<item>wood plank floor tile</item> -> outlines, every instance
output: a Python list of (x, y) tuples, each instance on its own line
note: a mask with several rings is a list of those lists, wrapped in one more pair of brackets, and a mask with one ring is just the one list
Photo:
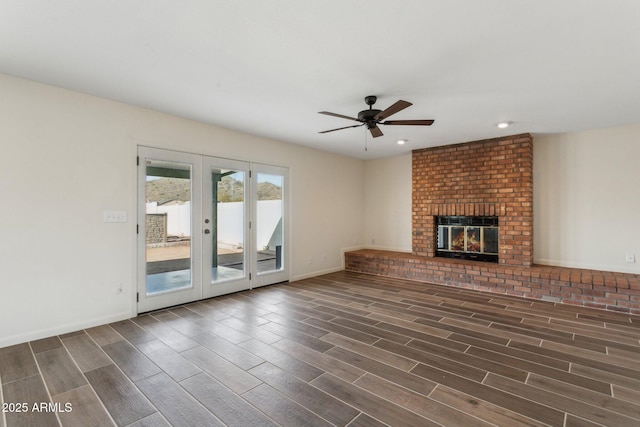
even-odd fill
[(610, 393), (610, 387), (607, 383), (597, 380), (576, 375), (566, 371), (547, 367), (533, 363), (503, 354), (476, 348), (471, 348), (467, 353), (478, 357), (496, 361), (498, 363), (517, 368), (551, 378), (555, 378), (574, 385), (606, 394)]
[(374, 319), (369, 319), (377, 325), (373, 326), (354, 321), (349, 319), (341, 318), (336, 318), (330, 322), (340, 325), (383, 339), (396, 342), (401, 344), (405, 344), (411, 340), (411, 338), (377, 327), (381, 322)]
[(514, 342), (510, 342), (509, 347), (520, 349), (539, 354), (545, 356), (552, 357), (572, 363), (577, 363), (589, 367), (591, 367), (620, 375), (640, 380), (640, 371), (631, 369), (611, 363), (593, 360), (587, 357), (583, 357), (581, 352), (574, 352), (568, 353), (556, 350)]
[(258, 356), (274, 365), (279, 367), (297, 377), (306, 381), (309, 381), (322, 374), (323, 371), (303, 361), (298, 359), (292, 355), (285, 353), (272, 346), (268, 345), (256, 340), (249, 340), (238, 345), (240, 347)]
[(453, 388), (439, 384), (429, 396), (429, 398), (469, 415), (485, 421), (492, 425), (501, 426), (536, 427), (548, 426), (549, 424), (524, 416), (518, 413), (470, 395)]
[[(490, 387), (485, 384), (480, 384), (454, 374), (422, 364), (420, 364), (411, 371), (416, 374), (432, 381), (463, 392), (472, 396), (476, 399), (480, 399), (489, 402), (525, 416), (552, 425), (561, 425), (564, 419), (564, 413), (560, 411), (551, 409), (534, 401), (508, 393), (499, 388)], [(508, 380), (514, 383), (520, 383), (513, 380)]]
[(271, 387), (265, 384), (261, 385), (249, 391), (242, 396), (257, 408), (275, 421), (279, 426), (292, 427), (306, 426), (313, 427), (327, 427), (332, 426), (332, 424), (300, 405), (283, 395)]
[(56, 336), (48, 338), (32, 341), (30, 343), (33, 353), (36, 354), (47, 351), (55, 349), (62, 347), (62, 343), (59, 337)]
[(211, 427), (224, 426), (224, 424), (200, 403), (180, 386), (164, 373), (159, 374), (140, 380), (136, 384), (153, 404), (172, 425), (183, 427), (200, 427), (204, 426)]
[(84, 427), (88, 426), (97, 427), (115, 426), (114, 422), (106, 411), (98, 398), (89, 385), (87, 385), (58, 395), (53, 398), (53, 402), (58, 403), (61, 409), (58, 414), (61, 424), (65, 427)]
[(311, 382), (311, 384), (338, 399), (349, 402), (369, 415), (391, 426), (397, 427), (436, 426), (437, 424), (415, 413), (375, 395), (363, 389), (329, 374), (324, 374)]
[(134, 382), (147, 377), (158, 374), (161, 370), (128, 341), (119, 341), (103, 346), (102, 348), (126, 375)]
[(612, 385), (612, 394), (615, 398), (623, 400), (632, 403), (636, 405), (640, 404), (640, 387), (637, 387), (634, 389), (627, 388), (622, 386)]
[(517, 396), (535, 401), (555, 410), (576, 414), (585, 419), (605, 425), (614, 426), (626, 426), (639, 425), (640, 420), (636, 419), (611, 411), (607, 409), (586, 403), (580, 400), (578, 395), (567, 396), (556, 393), (551, 393), (547, 390), (542, 389), (510, 380), (490, 373), (484, 383)]
[(291, 330), (295, 330), (304, 334), (319, 338), (326, 334), (328, 332), (323, 329), (315, 327), (303, 322), (308, 316), (287, 317), (287, 314), (271, 313), (271, 314), (263, 316), (263, 318)]
[(25, 377), (3, 384), (3, 398), (5, 403), (26, 404), (25, 406), (20, 406), (20, 410), (9, 411), (5, 413), (7, 427), (55, 427), (60, 425), (56, 414), (52, 412), (33, 411), (33, 406), (42, 403), (49, 402), (49, 395), (40, 374), (30, 376)]
[(523, 350), (513, 348), (508, 345), (510, 340), (500, 345), (490, 341), (473, 338), (469, 336), (453, 334), (450, 339), (470, 345), (466, 352), (471, 355), (476, 348), (495, 352), (500, 355), (510, 356), (515, 358), (545, 366), (566, 371), (569, 371), (570, 363), (566, 361)]
[(86, 329), (85, 332), (101, 347), (105, 345), (111, 344), (124, 339), (124, 338), (108, 325), (103, 325), (97, 327)]
[(64, 347), (59, 347), (52, 350), (46, 351), (36, 354), (36, 359), (51, 396), (66, 392), (88, 383), (67, 351)]
[(401, 351), (410, 352), (413, 359), (425, 364), (445, 370), (475, 381), (481, 382), (488, 372), (494, 372), (520, 381), (524, 381), (527, 375), (526, 371), (514, 366), (510, 366), (498, 363), (492, 358), (486, 358), (476, 357), (467, 353), (462, 354), (453, 352), (450, 350), (419, 341), (413, 341), (407, 345), (408, 349), (402, 349), (388, 342), (380, 341), (375, 346), (397, 353)]
[[(490, 330), (488, 329), (488, 325), (477, 324), (475, 321), (467, 319), (463, 320), (450, 318), (443, 318), (440, 323), (457, 326), (463, 328), (468, 328), (469, 330), (487, 334), (489, 333), (495, 337), (503, 339), (509, 342), (514, 341), (536, 346), (540, 345), (541, 341), (540, 339), (523, 335), (511, 333), (512, 332), (497, 330), (498, 329)], [(460, 335), (466, 335), (465, 333)]]
[(207, 374), (202, 373), (180, 382), (183, 388), (184, 388), (227, 426), (232, 427), (263, 426), (268, 427), (275, 426), (277, 424), (237, 394), (232, 391), (215, 379)]
[(352, 422), (348, 424), (348, 427), (388, 427), (388, 424), (382, 422), (373, 418), (366, 414), (362, 413), (356, 417)]
[(189, 308), (196, 313), (200, 314), (201, 316), (206, 317), (218, 321), (223, 319), (229, 317), (229, 314), (216, 308), (219, 304), (216, 304), (216, 299), (197, 302), (190, 305), (189, 304)]
[(189, 338), (209, 332), (211, 329), (209, 328), (208, 321), (211, 321), (213, 325), (217, 324), (212, 319), (202, 318), (196, 319), (194, 320), (180, 317), (172, 312), (167, 312), (154, 317), (177, 331), (183, 335)]
[(155, 413), (136, 422), (128, 425), (127, 427), (172, 427), (163, 415), (156, 411)]
[(202, 346), (222, 357), (241, 368), (247, 370), (264, 362), (265, 360), (231, 343), (220, 337), (209, 334), (205, 334), (193, 337), (193, 340)]
[(159, 321), (152, 316), (145, 316), (153, 320), (148, 321), (141, 325), (142, 328), (152, 334), (156, 338), (161, 341), (174, 350), (178, 352), (181, 352), (197, 346), (199, 344), (164, 323)]
[(333, 358), (323, 353), (304, 346), (295, 342), (285, 339), (273, 344), (274, 347), (286, 353), (295, 354), (297, 358), (311, 365), (340, 378), (351, 383), (363, 375), (366, 371), (345, 362)]
[(173, 379), (178, 382), (202, 372), (201, 370), (183, 356), (159, 340), (154, 340), (147, 342), (138, 344), (137, 348), (163, 371), (169, 375)]
[(384, 363), (401, 370), (408, 371), (416, 366), (416, 361), (406, 357), (398, 355), (397, 353), (390, 352), (378, 347), (373, 346), (339, 335), (332, 333), (330, 333), (321, 339), (327, 342), (359, 354), (364, 355), (376, 361)]
[(113, 329), (131, 343), (135, 345), (136, 344), (153, 340), (155, 337), (130, 320), (126, 320), (122, 321), (109, 324)]
[(418, 339), (424, 341), (463, 351), (467, 347), (458, 343), (446, 340), (452, 333), (439, 328), (428, 326), (414, 322), (409, 322), (384, 316), (373, 314), (371, 317), (380, 321), (376, 326), (381, 329), (414, 339)]
[(437, 384), (433, 381), (429, 381), (422, 377), (398, 369), (383, 363), (379, 362), (360, 354), (338, 347), (334, 348), (324, 353), (334, 358), (350, 364), (378, 376), (389, 380), (406, 388), (422, 394), (427, 395), (433, 388)]
[(85, 373), (86, 377), (100, 399), (118, 425), (123, 426), (127, 425), (142, 419), (157, 411), (134, 385), (115, 365), (111, 364)]
[(261, 341), (268, 344), (271, 344), (281, 339), (282, 337), (259, 327), (245, 322), (241, 320), (236, 318), (231, 317), (219, 321), (219, 323), (229, 327)]
[(289, 398), (315, 413), (324, 419), (335, 425), (342, 426), (346, 425), (360, 413), (352, 407), (297, 378), (283, 370), (269, 363), (265, 363), (250, 370), (251, 374)]
[(39, 374), (39, 371), (34, 356), (28, 343), (24, 343), (2, 348), (0, 348), (0, 374), (3, 384), (24, 378)]
[(316, 327), (324, 330), (328, 332), (334, 332), (368, 344), (372, 344), (376, 342), (379, 338), (379, 337), (336, 324), (331, 322), (322, 320), (315, 318), (308, 318), (304, 322)]
[[(313, 336), (306, 334), (295, 329), (290, 328), (274, 322), (269, 322), (259, 327), (266, 330), (267, 330), (284, 338), (294, 341), (313, 349), (321, 352), (326, 351), (333, 346)], [(327, 331), (322, 331), (323, 336), (327, 334)]]
[(629, 369), (633, 371), (640, 372), (640, 360), (636, 357), (621, 357), (612, 349), (607, 349), (607, 352), (592, 351), (562, 343), (545, 341), (539, 346), (545, 349), (558, 351), (561, 353), (571, 355), (575, 355), (592, 360), (594, 362), (599, 362), (612, 364)]
[(453, 425), (469, 427), (473, 426), (484, 427), (492, 425), (470, 415), (446, 405), (428, 398), (424, 395), (413, 392), (392, 382), (368, 373), (355, 382), (354, 384), (372, 393), (410, 410), (432, 421), (445, 425)]
[(202, 370), (208, 373), (236, 393), (241, 394), (259, 385), (260, 381), (232, 363), (203, 347), (197, 347), (181, 353), (188, 359)]
[[(438, 321), (429, 320), (424, 318), (418, 318), (413, 321), (416, 323), (451, 332), (451, 334), (446, 338), (458, 341), (454, 339), (454, 335), (459, 335), (492, 342), (500, 344), (505, 344), (509, 341), (508, 339), (484, 332), (479, 332), (475, 330), (463, 327), (453, 325), (448, 323), (442, 322), (438, 318)], [(484, 327), (482, 330), (486, 330)]]
[(632, 390), (636, 390), (640, 391), (640, 380), (634, 379), (627, 376), (616, 374), (590, 367), (586, 367), (576, 363), (572, 363), (568, 371), (574, 374), (612, 384), (627, 388)]
[(527, 380), (526, 384), (558, 394), (570, 397), (595, 406), (604, 408), (636, 419), (640, 422), (640, 401), (630, 403), (607, 394), (600, 393), (572, 385), (553, 378), (546, 377), (535, 374), (531, 374)]
[(88, 335), (83, 333), (84, 334), (75, 335), (65, 338), (62, 341), (64, 345), (75, 361), (82, 372), (89, 371), (112, 363), (111, 359), (103, 351)]

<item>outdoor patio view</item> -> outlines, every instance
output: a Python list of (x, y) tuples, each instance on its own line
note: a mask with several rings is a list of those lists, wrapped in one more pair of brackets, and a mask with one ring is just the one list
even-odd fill
[[(192, 287), (192, 257), (196, 252), (192, 247), (191, 182), (190, 171), (178, 168), (174, 165), (154, 161), (147, 165), (146, 194), (146, 255), (147, 295)], [(203, 259), (204, 268), (211, 267), (211, 284), (242, 278), (246, 276), (245, 227), (245, 209), (246, 197), (245, 172), (218, 169), (211, 172), (212, 194), (210, 200), (216, 200), (212, 203), (210, 222), (206, 226), (204, 238), (212, 243), (211, 259)], [(276, 271), (282, 268), (282, 177), (258, 173), (256, 212), (256, 251), (258, 274), (270, 271)]]

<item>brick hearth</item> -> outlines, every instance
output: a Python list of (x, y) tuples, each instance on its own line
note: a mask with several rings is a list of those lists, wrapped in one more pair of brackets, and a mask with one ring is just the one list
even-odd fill
[(406, 279), (485, 291), (523, 297), (635, 314), (640, 314), (640, 275), (631, 274), (535, 265), (531, 267), (502, 265), (482, 262), (419, 256), (406, 253), (365, 249), (345, 253), (345, 270)]
[[(346, 270), (474, 289), (511, 295), (636, 314), (640, 314), (640, 275), (558, 267), (538, 266), (533, 264), (533, 142), (528, 134), (413, 151), (413, 225), (413, 253), (370, 250), (353, 251), (345, 253), (345, 266)], [(436, 226), (435, 219), (437, 215), (499, 216), (499, 264), (434, 257), (436, 249)]]

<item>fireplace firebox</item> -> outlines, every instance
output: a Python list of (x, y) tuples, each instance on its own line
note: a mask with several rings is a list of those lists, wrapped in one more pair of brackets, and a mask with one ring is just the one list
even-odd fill
[(492, 216), (436, 216), (437, 228), (437, 245), (436, 256), (498, 263), (498, 217)]

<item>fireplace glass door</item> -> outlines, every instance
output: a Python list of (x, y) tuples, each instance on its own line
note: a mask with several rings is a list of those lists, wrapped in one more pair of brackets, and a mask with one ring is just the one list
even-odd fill
[(436, 255), (451, 258), (458, 258), (494, 262), (498, 261), (498, 217), (471, 217), (451, 216), (449, 217), (437, 217), (437, 248)]

